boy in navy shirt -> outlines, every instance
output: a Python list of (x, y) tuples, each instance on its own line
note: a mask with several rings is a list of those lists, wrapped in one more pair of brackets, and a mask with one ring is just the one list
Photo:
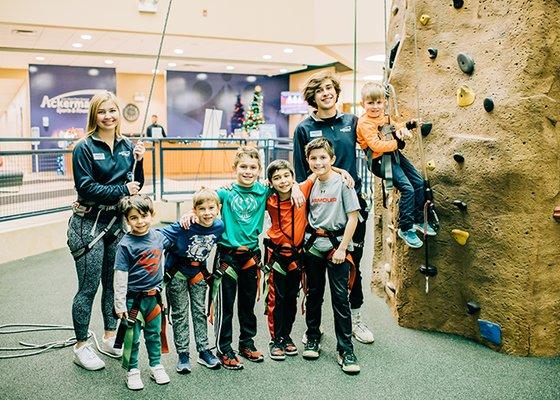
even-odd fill
[(189, 373), (191, 369), (189, 353), (189, 307), (191, 315), (197, 350), (199, 354), (197, 362), (211, 369), (216, 369), (220, 367), (219, 359), (209, 350), (207, 332), (207, 324), (205, 310), (205, 301), (207, 289), (206, 279), (208, 274), (206, 266), (206, 261), (213, 247), (221, 237), (224, 230), (224, 223), (217, 217), (220, 210), (220, 200), (215, 191), (208, 189), (201, 189), (193, 196), (193, 213), (197, 218), (197, 223), (193, 224), (186, 230), (177, 222), (159, 231), (174, 245), (166, 254), (165, 266), (167, 291), (173, 324), (174, 341), (178, 355), (178, 360), (176, 369), (178, 373)]

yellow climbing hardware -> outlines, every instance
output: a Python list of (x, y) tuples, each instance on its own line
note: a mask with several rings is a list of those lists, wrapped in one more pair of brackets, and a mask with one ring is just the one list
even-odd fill
[(435, 170), (436, 166), (435, 162), (432, 158), (431, 160), (427, 161), (426, 166), (427, 169), (431, 171)]
[(473, 90), (471, 88), (464, 84), (457, 90), (457, 102), (459, 106), (464, 107), (469, 106), (474, 103), (475, 98), (475, 94)]
[(429, 15), (425, 14), (424, 14), (420, 16), (419, 20), (422, 25), (427, 25), (431, 18)]
[(468, 232), (457, 229), (453, 229), (451, 233), (452, 237), (461, 245), (465, 245), (469, 236), (470, 236)]

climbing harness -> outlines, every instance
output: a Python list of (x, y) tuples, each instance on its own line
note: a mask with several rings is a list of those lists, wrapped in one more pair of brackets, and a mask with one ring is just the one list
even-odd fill
[[(145, 325), (160, 315), (162, 316), (161, 321), (161, 330), (160, 334), (162, 355), (169, 352), (166, 331), (167, 322), (166, 313), (160, 290), (152, 289), (152, 290), (141, 292), (127, 292), (127, 298), (132, 300), (132, 304), (128, 314), (128, 318), (121, 318), (121, 323), (117, 332), (114, 347), (118, 349), (123, 348), (122, 363), (123, 368), (128, 369), (133, 343), (134, 326), (137, 324)], [(142, 300), (147, 297), (156, 297), (156, 306), (146, 315), (142, 315), (140, 309)]]

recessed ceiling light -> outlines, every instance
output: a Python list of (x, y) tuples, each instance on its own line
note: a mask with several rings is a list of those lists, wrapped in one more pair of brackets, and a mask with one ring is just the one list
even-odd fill
[(82, 48), (83, 46), (83, 44), (78, 42), (75, 43), (74, 44), (73, 42), (72, 47), (77, 48)]
[(233, 70), (236, 68), (233, 66), (229, 65), (225, 67), (227, 68), (225, 69), (229, 70)]
[(272, 59), (272, 56), (268, 54), (266, 54), (262, 56), (263, 59), (268, 60)]
[(196, 75), (196, 79), (199, 80), (206, 80), (207, 78), (207, 74), (203, 73), (200, 73)]
[(83, 34), (80, 36), (82, 40), (90, 40), (92, 39), (92, 35), (88, 34)]
[(385, 62), (385, 55), (383, 54), (374, 54), (376, 55), (372, 55), (365, 58), (366, 61), (379, 62)]
[(114, 61), (110, 59), (106, 59), (105, 61), (104, 59), (104, 63), (110, 65), (114, 64)]
[(283, 68), (278, 71), (281, 73), (286, 73), (289, 71), (287, 69)]
[(283, 52), (287, 54), (291, 54), (295, 51), (291, 48), (284, 48)]
[(94, 68), (88, 70), (88, 75), (93, 76), (98, 76), (99, 74), (99, 70)]
[(256, 81), (258, 79), (254, 76), (247, 76), (246, 79), (247, 82), (252, 83)]
[(34, 73), (38, 71), (38, 68), (37, 67), (32, 65), (32, 66), (29, 67), (29, 71), (30, 73)]
[(42, 56), (38, 56), (34, 58), (38, 61), (44, 61), (45, 59), (46, 58)]
[(363, 80), (370, 81), (380, 81), (384, 78), (383, 77), (382, 75), (368, 75), (363, 77)]
[(169, 65), (167, 66), (172, 67), (176, 67), (177, 64), (173, 62), (171, 62), (167, 64)]
[(182, 49), (176, 48), (175, 50), (174, 48), (174, 53), (176, 54), (180, 54), (179, 55), (184, 53), (184, 50)]

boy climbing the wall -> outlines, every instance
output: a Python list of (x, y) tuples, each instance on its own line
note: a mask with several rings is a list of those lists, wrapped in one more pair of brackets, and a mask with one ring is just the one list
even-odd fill
[[(385, 96), (385, 90), (382, 84), (374, 82), (367, 82), (361, 90), (362, 103), (365, 113), (359, 118), (357, 128), (357, 140), (360, 146), (366, 153), (371, 160), (371, 169), (373, 174), (383, 179), (387, 178), (391, 172), (393, 184), (401, 193), (399, 204), (399, 227), (397, 234), (410, 248), (420, 248), (423, 244), (415, 232), (424, 232), (424, 225), (423, 210), (425, 199), (423, 178), (414, 166), (401, 152), (405, 145), (405, 140), (412, 136), (408, 128), (412, 129), (416, 126), (416, 122), (396, 123), (391, 139), (387, 139), (381, 130), (384, 125), (389, 123), (389, 119), (385, 114), (386, 103)], [(430, 236), (436, 236), (434, 229), (428, 224), (426, 233)], [(388, 155), (383, 163), (383, 155)]]

